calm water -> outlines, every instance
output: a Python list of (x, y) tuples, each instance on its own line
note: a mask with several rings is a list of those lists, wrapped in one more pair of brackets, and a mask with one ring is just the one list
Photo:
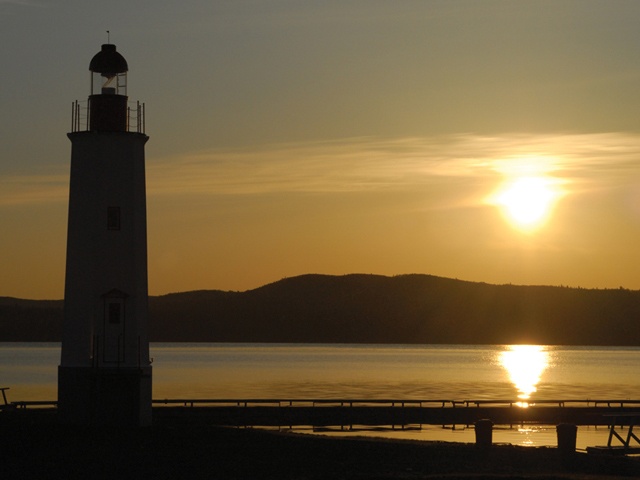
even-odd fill
[[(405, 399), (519, 399), (522, 403), (558, 399), (640, 399), (640, 348), (503, 346), (308, 345), (238, 344), (152, 344), (154, 398), (382, 398)], [(60, 344), (0, 343), (0, 386), (10, 386), (9, 400), (51, 400), (57, 397), (57, 369), (60, 353)], [(494, 440), (523, 444), (555, 444), (555, 430), (536, 428), (531, 430), (495, 431)], [(581, 427), (577, 444), (606, 444), (606, 430)], [(473, 441), (473, 432), (436, 430), (439, 438), (454, 441)], [(432, 432), (402, 433), (405, 437), (433, 439)]]

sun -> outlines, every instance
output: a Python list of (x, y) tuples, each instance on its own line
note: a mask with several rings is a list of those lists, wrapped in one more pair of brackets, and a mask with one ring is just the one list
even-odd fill
[(490, 198), (490, 203), (499, 207), (502, 211), (503, 215), (512, 226), (521, 231), (530, 233), (538, 229), (546, 223), (555, 205), (561, 194), (556, 182), (552, 177), (540, 176), (522, 176), (508, 178)]
[(491, 163), (491, 169), (503, 176), (503, 181), (494, 192), (485, 198), (485, 202), (499, 208), (503, 216), (510, 226), (521, 233), (530, 234), (537, 231), (547, 223), (557, 203), (566, 193), (563, 187), (567, 182), (555, 175), (561, 168), (561, 162), (558, 158), (551, 156), (528, 155), (526, 156), (497, 159)]
[(508, 181), (502, 186), (495, 198), (495, 202), (499, 205), (512, 223), (525, 229), (537, 226), (544, 222), (550, 213), (557, 198), (557, 193), (552, 182), (548, 179), (543, 177), (522, 177)]

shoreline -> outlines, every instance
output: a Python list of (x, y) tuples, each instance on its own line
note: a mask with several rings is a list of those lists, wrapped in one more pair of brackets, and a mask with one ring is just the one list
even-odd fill
[(147, 478), (155, 480), (170, 479), (242, 479), (267, 478), (290, 479), (494, 479), (570, 479), (574, 480), (628, 478), (640, 478), (640, 459), (581, 453), (563, 455), (557, 448), (499, 445), (483, 448), (467, 443), (387, 439), (356, 436), (348, 438), (244, 428), (213, 426), (201, 421), (186, 421), (178, 419), (159, 419), (150, 427), (75, 427), (58, 425), (55, 416), (33, 415), (29, 412), (1, 412), (0, 427), (3, 434), (3, 478), (69, 478), (98, 479)]

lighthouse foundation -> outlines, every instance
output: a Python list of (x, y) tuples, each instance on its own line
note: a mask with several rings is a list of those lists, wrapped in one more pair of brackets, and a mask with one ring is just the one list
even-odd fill
[(151, 367), (141, 368), (112, 368), (70, 367), (58, 366), (58, 414), (62, 423), (81, 425), (93, 425), (146, 426), (151, 425), (152, 417), (151, 401), (152, 397), (152, 382)]

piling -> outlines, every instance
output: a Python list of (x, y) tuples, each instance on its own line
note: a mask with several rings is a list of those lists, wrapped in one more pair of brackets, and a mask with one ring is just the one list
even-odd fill
[(475, 426), (476, 446), (484, 448), (489, 448), (492, 444), (492, 434), (493, 422), (489, 419), (481, 419), (476, 422)]
[(574, 424), (563, 423), (556, 426), (557, 436), (557, 446), (559, 453), (563, 456), (569, 456), (575, 453), (576, 449), (577, 430), (577, 426)]

